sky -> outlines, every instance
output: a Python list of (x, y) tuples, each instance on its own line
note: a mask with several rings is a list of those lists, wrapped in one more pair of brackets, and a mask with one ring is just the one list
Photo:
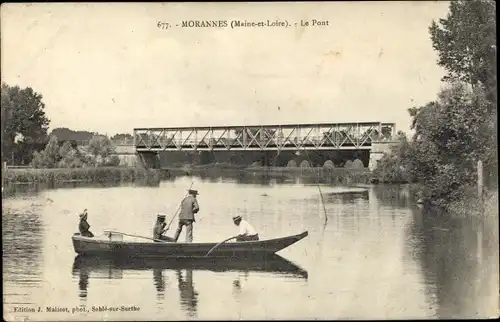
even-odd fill
[[(395, 122), (397, 130), (409, 131), (410, 120), (407, 109), (434, 100), (440, 88), (444, 70), (437, 65), (438, 54), (433, 50), (428, 28), (432, 20), (446, 17), (449, 3), (440, 1), (392, 2), (263, 3), (101, 3), (1, 4), (1, 79), (9, 85), (29, 86), (42, 95), (51, 129), (58, 127), (99, 132), (105, 134), (130, 133), (137, 127), (198, 126), (354, 122)], [(210, 20), (287, 21), (290, 27), (192, 28), (175, 27), (185, 20)], [(329, 21), (327, 26), (301, 26), (301, 21), (313, 21)], [(168, 29), (158, 28), (158, 22), (172, 24)]]

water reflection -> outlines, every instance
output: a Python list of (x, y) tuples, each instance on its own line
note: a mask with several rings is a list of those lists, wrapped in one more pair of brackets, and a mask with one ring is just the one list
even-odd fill
[[(38, 206), (32, 203), (32, 208), (25, 212), (18, 212), (12, 209), (6, 208), (2, 208), (2, 242), (4, 265), (4, 271), (9, 276), (14, 276), (18, 274), (26, 277), (16, 281), (18, 283), (25, 283), (36, 282), (26, 276), (36, 276), (42, 263), (41, 255), (42, 251), (41, 242), (44, 229), (44, 222), (37, 212)], [(20, 243), (15, 241), (22, 240), (26, 242)]]
[(157, 293), (157, 298), (158, 300), (162, 300), (164, 299), (166, 283), (163, 276), (163, 272), (161, 268), (154, 268), (153, 271), (153, 277), (154, 283)]
[[(73, 277), (78, 278), (78, 287), (80, 299), (86, 299), (90, 284), (88, 279), (123, 279), (123, 276), (134, 271), (152, 271), (153, 275), (152, 281), (156, 290), (156, 297), (161, 303), (165, 298), (166, 284), (164, 275), (170, 272), (175, 272), (180, 299), (181, 306), (190, 317), (196, 317), (199, 293), (195, 288), (194, 276), (196, 271), (229, 272), (243, 272), (247, 278), (250, 272), (263, 272), (279, 276), (307, 280), (308, 276), (307, 271), (291, 262), (277, 255), (258, 260), (214, 259), (143, 259), (137, 258), (132, 260), (126, 259), (90, 257), (78, 255), (74, 260), (72, 271)], [(233, 287), (238, 288), (239, 279), (233, 282)]]
[(79, 280), (78, 284), (79, 292), (79, 296), (82, 300), (87, 298), (87, 291), (89, 284), (89, 270), (85, 268), (83, 268), (79, 270)]
[(483, 317), (489, 314), (493, 313), (491, 305), (487, 306), (486, 302), (491, 303), (491, 296), (497, 297), (498, 293), (493, 290), (499, 282), (494, 280), (498, 273), (498, 252), (496, 251), (498, 244), (498, 236), (484, 218), (465, 218), (439, 212), (434, 209), (422, 209), (414, 208), (413, 213), (413, 220), (408, 228), (406, 244), (407, 254), (415, 259), (420, 263), (427, 287), (426, 291), (436, 309), (437, 318), (466, 318)]
[(377, 185), (370, 187), (378, 201), (385, 206), (403, 208), (407, 209), (408, 207), (412, 207), (415, 202), (413, 197), (411, 185), (407, 184), (386, 184), (382, 185)]
[[(329, 221), (325, 227), (324, 212), (315, 179), (242, 173), (228, 176), (205, 176), (206, 182), (196, 178), (172, 178), (159, 185), (136, 186), (74, 183), (75, 188), (50, 190), (27, 189), (3, 200), (4, 303), (12, 306), (22, 303), (39, 304), (40, 299), (54, 305), (64, 302), (88, 305), (141, 305), (141, 312), (126, 317), (134, 320), (147, 313), (149, 319), (165, 319), (165, 311), (172, 320), (193, 317), (205, 319), (275, 319), (298, 318), (306, 319), (343, 318), (349, 319), (384, 318), (473, 317), (488, 315), (482, 301), (493, 299), (498, 307), (498, 266), (489, 262), (498, 261), (498, 224), (464, 218), (451, 218), (442, 214), (433, 214), (413, 207), (408, 186), (368, 186), (361, 189), (344, 186), (321, 186)], [(92, 226), (114, 229), (131, 233), (150, 232), (156, 212), (172, 203), (171, 214), (176, 211), (177, 203), (193, 180), (202, 192), (203, 210), (195, 235), (200, 240), (222, 240), (233, 234), (235, 228), (228, 216), (235, 210), (241, 211), (267, 237), (285, 236), (295, 231), (309, 230), (310, 235), (299, 244), (281, 252), (288, 258), (293, 258), (309, 269), (311, 274), (280, 256), (263, 261), (193, 261), (138, 259), (121, 260), (83, 257), (74, 257), (70, 238), (75, 229), (76, 213), (92, 203)], [(102, 319), (102, 312), (87, 316), (92, 320)]]
[(325, 202), (342, 203), (349, 204), (356, 203), (361, 200), (365, 201), (369, 201), (369, 192), (368, 190), (364, 190), (362, 191), (347, 191), (339, 193), (326, 193), (324, 194), (324, 198)]
[[(94, 276), (105, 277), (112, 279), (122, 278), (123, 271), (140, 270), (148, 270), (157, 271), (155, 281), (157, 289), (164, 289), (159, 285), (161, 280), (159, 272), (165, 270), (184, 270), (189, 269), (219, 272), (239, 271), (240, 272), (264, 272), (293, 277), (308, 279), (308, 272), (302, 268), (278, 255), (274, 255), (261, 259), (255, 259), (249, 260), (228, 258), (210, 259), (167, 259), (145, 258), (136, 258), (132, 260), (116, 258), (88, 257), (89, 256), (76, 256), (73, 265), (73, 274), (79, 274), (83, 271), (90, 273)], [(119, 275), (115, 272), (121, 272)]]
[(351, 176), (359, 176), (363, 182), (368, 182), (369, 174), (357, 174), (356, 171), (341, 169), (334, 170), (336, 174), (325, 173), (325, 170), (321, 168), (311, 168), (307, 170), (295, 169), (268, 169), (264, 168), (248, 169), (220, 168), (207, 168), (203, 169), (193, 169), (189, 170), (175, 169), (169, 169), (169, 178), (173, 179), (188, 175), (195, 177), (200, 180), (214, 183), (221, 182), (221, 178), (225, 182), (232, 182), (244, 184), (258, 184), (263, 185), (288, 183), (289, 184), (348, 184), (352, 181)]
[(180, 297), (181, 307), (183, 307), (190, 317), (196, 317), (197, 308), (198, 300), (198, 292), (194, 289), (193, 280), (193, 269), (184, 269), (185, 276), (182, 271), (183, 270), (177, 269), (176, 272), (178, 284), (178, 289), (180, 293)]

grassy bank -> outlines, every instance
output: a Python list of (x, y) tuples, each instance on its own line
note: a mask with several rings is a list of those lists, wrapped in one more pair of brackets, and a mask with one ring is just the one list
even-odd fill
[(132, 167), (89, 167), (85, 168), (58, 168), (42, 169), (26, 168), (14, 169), (10, 168), (4, 171), (3, 185), (14, 184), (39, 183), (72, 182), (131, 182), (139, 180), (144, 181), (158, 181), (162, 179), (162, 172), (158, 170), (149, 170)]

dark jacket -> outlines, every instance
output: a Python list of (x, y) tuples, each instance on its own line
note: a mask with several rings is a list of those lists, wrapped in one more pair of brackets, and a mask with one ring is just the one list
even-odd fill
[(189, 195), (183, 199), (181, 203), (181, 208), (179, 216), (179, 220), (195, 220), (194, 214), (196, 214), (199, 210), (199, 206), (197, 201), (195, 197), (191, 195)]
[(153, 235), (153, 239), (160, 239), (161, 235), (162, 237), (163, 230), (166, 225), (166, 223), (165, 222), (159, 223), (161, 222), (156, 222), (155, 226), (154, 227)]
[(79, 226), (79, 230), (81, 235), (87, 237), (94, 237), (94, 236), (89, 230), (90, 226), (86, 220), (80, 220)]

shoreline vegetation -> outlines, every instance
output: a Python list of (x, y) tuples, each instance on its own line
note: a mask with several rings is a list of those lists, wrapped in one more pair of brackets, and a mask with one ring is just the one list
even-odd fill
[(29, 168), (8, 168), (2, 170), (2, 185), (7, 186), (13, 184), (31, 184), (40, 183), (49, 184), (72, 182), (93, 182), (97, 183), (101, 182), (105, 183), (116, 182), (132, 182), (137, 181), (156, 182), (162, 179), (162, 171), (147, 169), (136, 167), (96, 167), (74, 168)]
[(127, 167), (123, 166), (71, 168), (34, 168), (28, 167), (2, 169), (2, 184), (6, 186), (12, 184), (46, 183), (83, 182), (127, 182), (144, 181), (153, 183), (174, 176), (188, 176), (223, 175), (227, 173), (240, 173), (251, 175), (262, 175), (275, 177), (286, 176), (310, 178), (315, 178), (319, 183), (368, 184), (374, 179), (372, 173), (368, 168), (355, 169), (319, 167), (258, 167), (252, 166), (212, 163), (214, 164), (169, 167), (158, 169), (147, 169), (139, 167)]
[[(83, 131), (76, 132), (63, 128), (48, 135), (49, 120), (45, 115), (42, 95), (29, 88), (2, 84), (2, 163), (10, 160), (11, 164), (30, 164), (32, 168), (2, 170), (2, 184), (38, 182), (120, 182), (134, 181), (153, 182), (176, 175), (212, 176), (230, 174), (240, 176), (295, 178), (303, 178), (312, 183), (341, 184), (365, 184), (370, 183), (393, 184), (411, 183), (411, 192), (419, 204), (451, 210), (461, 208), (467, 210), (474, 204), (483, 207), (489, 197), (498, 191), (496, 43), (496, 18), (494, 14), (496, 3), (490, 0), (472, 1), (454, 1), (449, 4), (449, 14), (444, 18), (432, 22), (428, 29), (432, 45), (439, 57), (437, 64), (446, 71), (441, 88), (434, 99), (422, 105), (410, 107), (408, 111), (411, 121), (411, 137), (399, 130), (397, 137), (398, 144), (381, 158), (373, 172), (364, 167), (360, 159), (345, 163), (346, 168), (312, 167), (302, 166), (305, 160), (297, 167), (258, 167), (230, 164), (217, 164), (181, 166), (162, 169), (142, 169), (138, 167), (121, 167), (112, 141), (105, 135)], [(129, 140), (134, 138), (129, 134), (117, 134), (111, 138), (118, 140)], [(471, 33), (482, 41), (470, 42)], [(76, 141), (89, 138), (88, 143), (80, 144)]]

